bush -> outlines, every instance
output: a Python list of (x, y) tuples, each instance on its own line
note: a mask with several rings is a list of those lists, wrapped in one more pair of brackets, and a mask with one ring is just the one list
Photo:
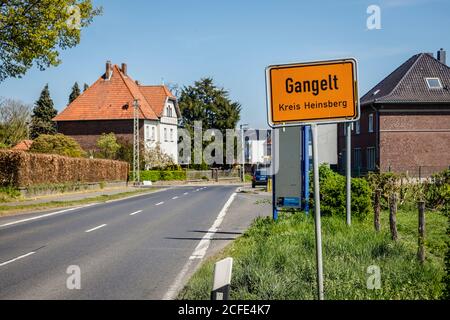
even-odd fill
[[(320, 195), (321, 203), (321, 211), (322, 215), (345, 215), (346, 210), (346, 178), (343, 176), (333, 171), (326, 165), (321, 165), (319, 169)], [(363, 219), (372, 212), (372, 206), (371, 201), (372, 191), (367, 181), (361, 178), (352, 178), (351, 183), (351, 187), (352, 197), (351, 202), (352, 212), (352, 216)], [(313, 180), (311, 176), (310, 183), (311, 196), (310, 197), (311, 207), (314, 207), (314, 191)]]
[(435, 209), (441, 209), (446, 206), (450, 205), (450, 169), (432, 175), (431, 180), (425, 183), (424, 190), (426, 203), (428, 207)]
[(57, 155), (51, 155), (17, 151), (8, 151), (0, 150), (0, 186), (28, 187), (36, 185), (49, 184), (72, 183), (79, 182), (126, 181), (129, 168), (128, 163), (124, 162), (108, 160), (77, 158), (65, 157)]
[(51, 154), (56, 154), (64, 156), (75, 157), (84, 157), (86, 154), (77, 142), (73, 138), (66, 136), (62, 134), (50, 135), (43, 134), (36, 138), (33, 143), (30, 149), (31, 152)]
[(0, 149), (6, 149), (9, 147), (5, 144), (0, 142)]
[(142, 181), (160, 181), (181, 180), (186, 180), (186, 172), (182, 170), (172, 171), (147, 170), (140, 172), (140, 177)]

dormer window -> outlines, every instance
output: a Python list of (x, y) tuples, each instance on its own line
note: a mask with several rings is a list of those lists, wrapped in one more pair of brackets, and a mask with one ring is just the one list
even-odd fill
[(426, 81), (429, 89), (442, 89), (442, 86), (441, 82), (439, 78), (425, 78)]

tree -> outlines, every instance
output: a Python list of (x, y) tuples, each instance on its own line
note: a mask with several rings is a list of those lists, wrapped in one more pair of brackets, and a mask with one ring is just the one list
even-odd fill
[(145, 168), (148, 169), (156, 169), (163, 170), (170, 166), (174, 166), (175, 164), (172, 157), (164, 152), (161, 148), (159, 141), (154, 148), (150, 148), (144, 151), (144, 158)]
[(101, 14), (102, 9), (93, 7), (92, 0), (0, 0), (0, 82), (9, 77), (21, 77), (35, 63), (42, 71), (51, 66), (56, 66), (60, 64), (59, 49), (63, 50), (79, 45), (81, 30), (92, 22), (94, 17)]
[(76, 81), (74, 85), (73, 85), (71, 93), (69, 97), (69, 104), (71, 103), (81, 94), (79, 86), (77, 82)]
[(86, 154), (77, 142), (72, 138), (68, 136), (61, 134), (49, 135), (43, 134), (34, 140), (34, 141), (29, 151), (33, 152), (51, 154), (55, 154), (72, 157), (84, 157)]
[(31, 123), (30, 134), (31, 138), (33, 139), (37, 138), (40, 134), (56, 134), (56, 128), (52, 118), (57, 115), (57, 111), (54, 107), (53, 100), (51, 99), (48, 84), (47, 84), (42, 91), (40, 97), (36, 102), (33, 111)]
[(117, 141), (116, 137), (114, 133), (111, 133), (107, 134), (103, 133), (99, 139), (97, 141), (97, 145), (99, 148), (104, 158), (110, 159), (114, 159), (121, 146)]
[[(209, 129), (217, 129), (221, 131), (224, 139), (226, 138), (226, 129), (234, 129), (240, 119), (241, 106), (238, 102), (234, 102), (229, 99), (229, 93), (225, 89), (216, 87), (213, 82), (213, 78), (203, 78), (193, 84), (194, 86), (184, 87), (181, 91), (179, 102), (179, 106), (182, 116), (181, 123), (186, 129), (190, 131), (191, 137), (193, 137), (194, 127), (194, 121), (202, 121), (202, 130), (205, 131)], [(224, 140), (222, 145), (226, 145)], [(194, 151), (194, 146), (190, 149)]]
[(9, 99), (5, 99), (0, 101), (0, 144), (11, 147), (15, 145), (20, 141), (28, 138), (28, 125), (30, 117), (30, 106), (27, 105), (20, 101)]
[(85, 92), (89, 87), (89, 85), (85, 83), (84, 82), (83, 92)]
[(212, 78), (204, 78), (195, 82), (194, 86), (183, 87), (179, 100), (179, 106), (182, 116), (182, 124), (189, 129), (193, 129), (194, 121), (202, 121), (202, 126), (204, 130), (213, 129), (218, 129), (222, 131), (226, 129), (234, 129), (240, 118), (241, 105), (236, 102), (232, 102), (228, 97), (229, 94), (225, 89), (214, 86)]

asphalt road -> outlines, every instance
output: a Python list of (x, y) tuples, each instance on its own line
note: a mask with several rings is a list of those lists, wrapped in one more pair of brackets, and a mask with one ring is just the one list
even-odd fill
[[(215, 224), (222, 209), (236, 190), (236, 186), (208, 186), (206, 187), (178, 187), (159, 192), (102, 204), (97, 204), (74, 209), (65, 209), (0, 219), (0, 299), (160, 299), (164, 298), (178, 276), (202, 241), (208, 240), (208, 230)], [(74, 274), (68, 272), (69, 266), (79, 266), (81, 278), (81, 289), (68, 289), (66, 280)]]

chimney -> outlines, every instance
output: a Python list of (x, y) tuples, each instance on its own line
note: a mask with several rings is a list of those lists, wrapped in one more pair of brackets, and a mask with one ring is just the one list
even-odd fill
[(112, 70), (111, 60), (110, 62), (109, 59), (106, 63), (106, 68), (105, 79), (108, 80), (111, 78)]
[(439, 60), (442, 64), (446, 64), (446, 52), (442, 47), (437, 53), (437, 60)]
[(140, 85), (140, 81), (136, 80), (135, 83), (139, 86)]
[(122, 63), (122, 69), (121, 67), (122, 72), (126, 77), (127, 75), (127, 65), (126, 63)]

